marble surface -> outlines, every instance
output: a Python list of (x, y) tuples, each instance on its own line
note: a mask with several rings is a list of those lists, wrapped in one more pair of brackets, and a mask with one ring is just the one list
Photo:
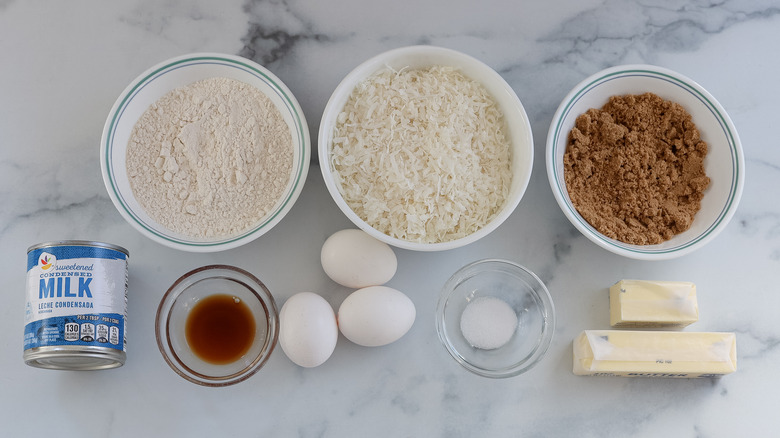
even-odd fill
[[(780, 332), (778, 283), (780, 279), (780, 150), (773, 132), (778, 120), (780, 7), (777, 1), (617, 1), (613, 0), (489, 1), (402, 0), (383, 2), (350, 0), (198, 1), (57, 2), (0, 0), (0, 265), (5, 303), (0, 307), (0, 436), (120, 437), (155, 436), (288, 436), (311, 437), (367, 436), (692, 437), (771, 436), (778, 417)], [(313, 139), (327, 98), (344, 75), (363, 60), (388, 49), (420, 43), (453, 48), (479, 58), (502, 74), (523, 101), (532, 123), (536, 155), (530, 187), (516, 212), (496, 232), (471, 246), (442, 253), (415, 253), (398, 249), (399, 270), (389, 285), (406, 292), (417, 306), (417, 321), (404, 339), (383, 348), (361, 348), (341, 337), (332, 358), (318, 369), (299, 369), (278, 349), (263, 370), (246, 382), (224, 389), (201, 388), (178, 377), (165, 365), (155, 343), (153, 317), (162, 294), (177, 277), (193, 268), (212, 263), (234, 264), (262, 277), (280, 303), (298, 291), (318, 291), (336, 308), (349, 292), (327, 279), (319, 264), (319, 248), (328, 234), (351, 225), (330, 199), (315, 162), (299, 202), (275, 230), (246, 246), (218, 254), (191, 254), (168, 249), (141, 236), (120, 217), (108, 197), (99, 172), (98, 146), (106, 115), (120, 92), (139, 72), (164, 59), (189, 52), (210, 51), (243, 55), (264, 65), (284, 80), (305, 109)], [(670, 68), (696, 80), (717, 98), (733, 118), (745, 148), (746, 186), (738, 211), (725, 231), (700, 251), (672, 261), (644, 262), (615, 257), (584, 238), (570, 225), (555, 203), (545, 175), (543, 152), (548, 126), (558, 103), (573, 85), (601, 68), (626, 63), (650, 63)], [(88, 239), (116, 243), (130, 250), (128, 363), (117, 370), (94, 372), (58, 372), (27, 367), (22, 360), (25, 253), (30, 244), (57, 239)], [(701, 320), (690, 329), (737, 332), (739, 372), (718, 380), (679, 380), (576, 377), (571, 372), (571, 340), (583, 329), (608, 328), (607, 286), (622, 278), (688, 280), (698, 285)], [(531, 268), (547, 283), (558, 309), (558, 322), (552, 347), (543, 362), (524, 375), (499, 381), (477, 377), (460, 368), (439, 344), (434, 327), (434, 308), (441, 284), (461, 265), (486, 257), (507, 258)]]

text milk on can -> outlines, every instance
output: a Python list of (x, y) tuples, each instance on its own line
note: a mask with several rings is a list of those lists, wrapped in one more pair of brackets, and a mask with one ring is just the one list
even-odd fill
[(124, 364), (126, 355), (128, 250), (108, 243), (84, 241), (58, 241), (34, 245), (28, 249), (24, 344), (24, 360), (29, 365), (42, 368), (69, 370), (92, 370), (114, 368)]

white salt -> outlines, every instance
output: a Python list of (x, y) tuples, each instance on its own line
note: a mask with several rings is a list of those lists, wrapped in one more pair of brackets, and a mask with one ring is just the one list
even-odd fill
[(496, 349), (506, 344), (512, 338), (518, 324), (518, 318), (513, 309), (503, 300), (492, 297), (479, 297), (468, 304), (461, 316), (460, 328), (465, 339), (474, 347), (487, 350)]

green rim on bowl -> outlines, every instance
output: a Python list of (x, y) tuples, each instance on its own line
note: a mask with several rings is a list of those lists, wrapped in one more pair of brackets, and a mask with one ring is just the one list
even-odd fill
[[(550, 183), (561, 207), (570, 210), (568, 216), (579, 228), (587, 230), (594, 241), (604, 248), (615, 247), (637, 258), (651, 258), (655, 255), (677, 253), (681, 255), (693, 249), (694, 246), (711, 238), (727, 224), (733, 215), (741, 194), (744, 178), (744, 161), (740, 142), (735, 127), (723, 108), (710, 94), (695, 82), (670, 70), (648, 65), (634, 65), (609, 68), (588, 78), (576, 86), (562, 102), (553, 118), (553, 123), (548, 134), (548, 144), (547, 157)], [(631, 77), (644, 77), (664, 81), (691, 95), (697, 100), (714, 116), (728, 144), (731, 164), (731, 178), (727, 200), (721, 207), (716, 220), (696, 236), (679, 245), (671, 246), (645, 246), (629, 244), (605, 237), (599, 232), (579, 214), (566, 194), (567, 190), (560, 175), (563, 173), (562, 164), (557, 158), (562, 146), (565, 150), (566, 144), (560, 137), (568, 137), (568, 132), (563, 125), (576, 103), (590, 91), (613, 80)]]
[[(271, 73), (252, 61), (237, 56), (214, 54), (195, 54), (171, 59), (153, 67), (136, 79), (122, 94), (109, 116), (102, 146), (104, 154), (102, 163), (106, 173), (106, 185), (117, 207), (138, 226), (156, 238), (174, 245), (193, 249), (202, 248), (229, 247), (275, 222), (289, 210), (290, 204), (296, 200), (307, 175), (310, 158), (310, 150), (308, 128), (303, 114), (297, 102), (285, 85)], [(112, 156), (117, 125), (128, 106), (138, 94), (142, 90), (154, 80), (182, 68), (197, 65), (218, 65), (237, 69), (249, 74), (262, 81), (285, 103), (284, 108), (294, 122), (294, 144), (302, 145), (291, 176), (292, 181), (281, 203), (257, 225), (238, 235), (215, 241), (203, 241), (175, 237), (162, 233), (146, 222), (133, 211), (117, 186), (116, 173), (113, 167)]]

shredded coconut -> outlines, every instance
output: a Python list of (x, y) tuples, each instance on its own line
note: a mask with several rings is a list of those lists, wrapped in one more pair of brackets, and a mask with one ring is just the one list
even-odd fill
[(482, 85), (450, 67), (436, 66), (422, 69), (383, 70), (356, 86), (339, 116), (334, 131), (329, 163), (342, 196), (353, 211), (375, 229), (401, 240), (425, 243), (447, 242), (470, 235), (488, 223), (500, 210), (509, 191), (511, 180), (509, 143), (504, 132), (503, 116), (494, 100)]
[(282, 196), (291, 175), (293, 156), (292, 139), (289, 128), (279, 111), (265, 95), (250, 85), (229, 78), (209, 78), (169, 92), (148, 108), (135, 125), (127, 147), (126, 165), (131, 187), (136, 198), (150, 217), (168, 229), (184, 235), (199, 238), (227, 237), (246, 231), (261, 221), (272, 209)]

